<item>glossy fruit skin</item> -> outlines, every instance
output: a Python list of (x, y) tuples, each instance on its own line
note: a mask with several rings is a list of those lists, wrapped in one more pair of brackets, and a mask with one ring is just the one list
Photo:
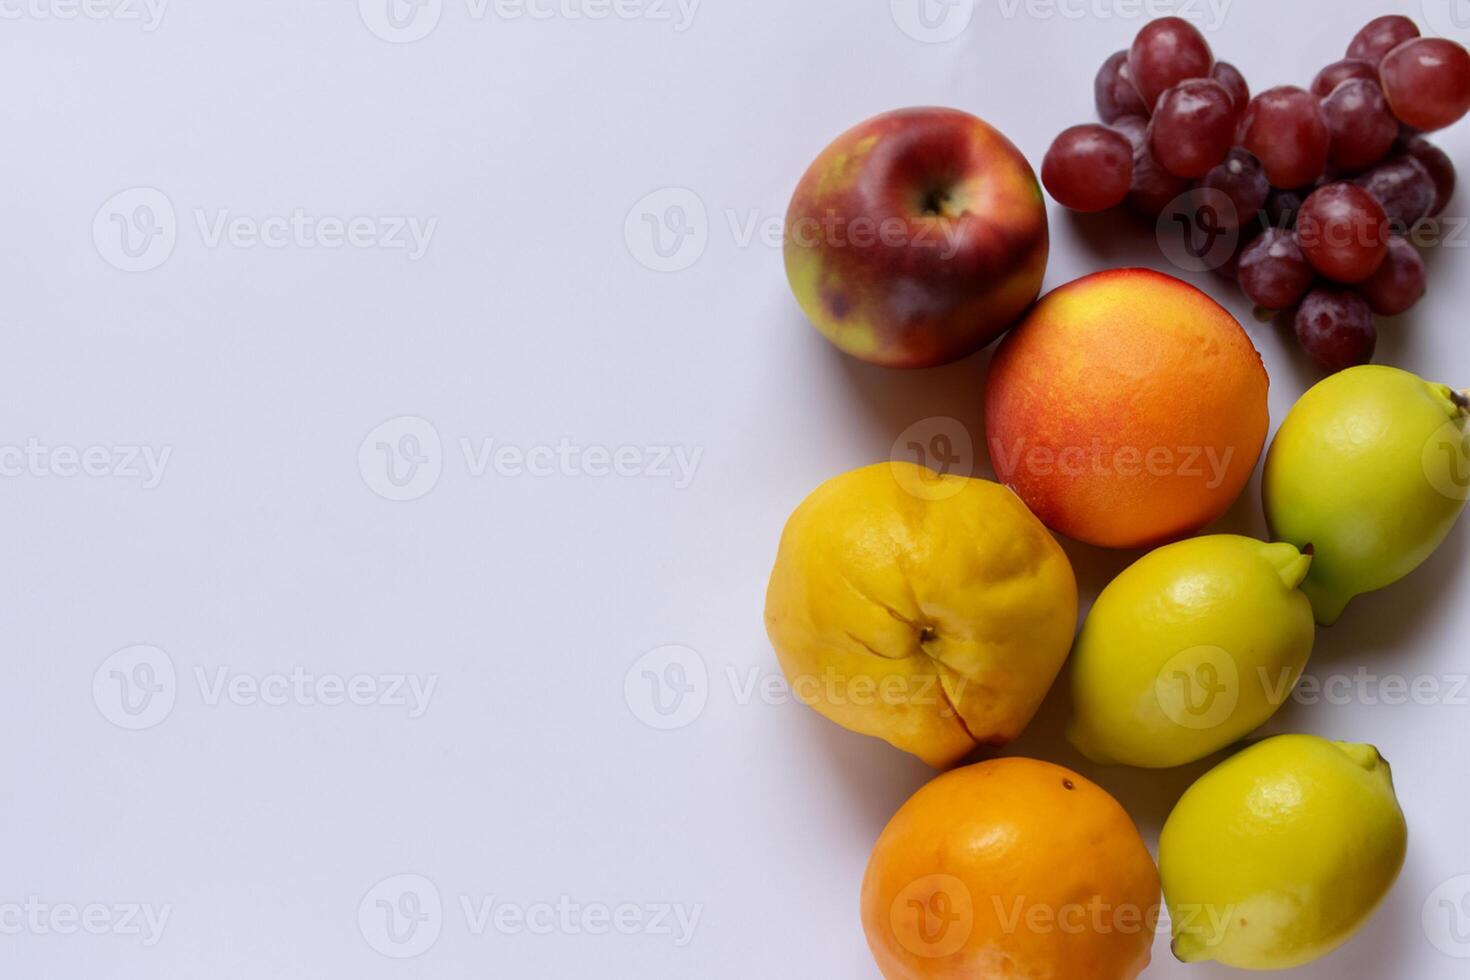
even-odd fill
[(1190, 79), (1172, 87), (1161, 94), (1149, 125), (1150, 148), (1156, 160), (1170, 173), (1178, 177), (1200, 178), (1225, 159), (1234, 142), (1235, 128), (1239, 115), (1229, 91), (1220, 83), (1210, 79)]
[(1319, 365), (1329, 371), (1340, 371), (1370, 362), (1376, 347), (1377, 331), (1369, 304), (1357, 291), (1324, 285), (1310, 291), (1301, 302), (1294, 315), (1293, 326), (1299, 345)]
[(1384, 93), (1395, 115), (1406, 124), (1421, 132), (1438, 130), (1458, 122), (1470, 109), (1470, 55), (1461, 44), (1445, 38), (1416, 38), (1396, 47), (1385, 56), (1380, 66), (1380, 78)]
[(1454, 195), (1457, 179), (1456, 168), (1447, 154), (1422, 137), (1412, 136), (1404, 142), (1404, 151), (1420, 163), (1430, 176), (1436, 188), (1435, 199), (1430, 211), (1430, 215), (1437, 215), (1443, 212)]
[(1132, 80), (1147, 107), (1154, 107), (1164, 91), (1188, 79), (1209, 77), (1214, 63), (1213, 55), (1204, 37), (1194, 25), (1179, 17), (1165, 17), (1151, 21), (1140, 30), (1129, 51), (1129, 66)]
[(1297, 303), (1311, 286), (1316, 277), (1315, 271), (1307, 261), (1290, 229), (1269, 227), (1241, 253), (1237, 267), (1237, 279), (1245, 295), (1256, 305), (1272, 310), (1285, 310)]
[(1350, 44), (1346, 54), (1348, 58), (1365, 61), (1377, 66), (1390, 51), (1401, 44), (1420, 35), (1418, 27), (1410, 18), (1400, 15), (1387, 15), (1376, 18), (1358, 32)]
[(1349, 79), (1339, 84), (1321, 103), (1323, 115), (1331, 135), (1329, 165), (1345, 171), (1356, 171), (1379, 161), (1389, 152), (1398, 137), (1399, 123), (1390, 110), (1378, 82), (1366, 79)]
[(1331, 375), (1307, 391), (1287, 415), (1269, 450), (1263, 476), (1264, 509), (1274, 539), (1314, 548), (1314, 561), (1303, 587), (1322, 626), (1336, 622), (1351, 598), (1398, 582), (1425, 561), (1448, 535), (1470, 494), (1470, 460), (1467, 456), (1465, 399), (1443, 384), (1431, 384), (1404, 370), (1367, 364)]
[(1135, 116), (1125, 116), (1115, 120), (1112, 127), (1127, 138), (1133, 146), (1133, 157), (1131, 187), (1125, 203), (1129, 210), (1151, 219), (1157, 218), (1175, 199), (1190, 189), (1189, 180), (1171, 175), (1153, 156), (1148, 135), (1148, 120)]
[(1237, 147), (1230, 150), (1224, 161), (1209, 171), (1200, 183), (1203, 187), (1220, 193), (1230, 200), (1232, 207), (1227, 214), (1221, 216), (1221, 227), (1233, 229), (1251, 225), (1265, 208), (1271, 189), (1260, 162), (1249, 152)]
[(940, 768), (953, 765), (979, 745), (1003, 746), (1020, 735), (1050, 687), (1070, 647), (1077, 616), (1076, 580), (1064, 551), (1012, 492), (990, 481), (938, 474), (910, 463), (894, 462), (863, 467), (824, 482), (794, 511), (785, 528), (768, 588), (765, 615), (768, 634), (794, 695), (820, 713), (852, 731), (875, 736)]
[(1026, 159), (1003, 135), (977, 118), (953, 109), (906, 109), (873, 118), (848, 131), (821, 153), (800, 181), (787, 214), (784, 257), (791, 288), (810, 321), (835, 346), (854, 357), (888, 367), (915, 368), (943, 364), (975, 352), (1006, 330), (1039, 294), (1049, 250), (1046, 212), (1039, 183)]
[(1106, 210), (1122, 203), (1129, 191), (1132, 180), (1133, 156), (1132, 145), (1126, 136), (1111, 128), (1096, 124), (1070, 127), (1057, 137), (1043, 161), (1041, 174), (1043, 184), (1057, 201), (1071, 210), (1090, 212)]
[(1330, 147), (1330, 135), (1316, 99), (1308, 91), (1292, 86), (1280, 86), (1262, 92), (1252, 100), (1239, 126), (1239, 142), (1262, 161), (1273, 187), (1289, 189), (1304, 187), (1315, 181), (1326, 168)]
[(1402, 234), (1413, 228), (1415, 224), (1432, 212), (1437, 202), (1437, 191), (1434, 179), (1416, 157), (1405, 154), (1393, 158), (1356, 177), (1354, 183), (1363, 188), (1379, 202), (1389, 220), (1391, 232)]
[(1103, 590), (1087, 617), (1070, 660), (1074, 713), (1067, 738), (1080, 752), (1098, 764), (1164, 768), (1195, 762), (1247, 736), (1273, 716), (1297, 682), (1311, 654), (1315, 629), (1310, 603), (1298, 587), (1312, 560), (1287, 543), (1268, 544), (1232, 534), (1191, 538), (1152, 551), (1126, 569)]
[(1224, 86), (1230, 94), (1238, 113), (1243, 114), (1250, 101), (1251, 96), (1248, 83), (1241, 72), (1231, 63), (1220, 61), (1215, 64), (1210, 77)]
[(1160, 909), (1159, 877), (1152, 858), (1128, 814), (1106, 791), (1073, 772), (1047, 762), (1012, 757), (985, 762), (942, 775), (918, 791), (893, 817), (874, 847), (862, 885), (861, 914), (868, 943), (885, 980), (959, 980), (965, 978), (1039, 977), (1133, 980), (1148, 966)]
[(1159, 851), (1162, 880), (1174, 930), (1173, 952), (1186, 963), (1213, 962), (1248, 970), (1286, 970), (1318, 960), (1347, 942), (1369, 919), (1396, 882), (1406, 856), (1408, 827), (1394, 791), (1391, 769), (1373, 746), (1333, 742), (1307, 735), (1282, 735), (1253, 745), (1206, 773), (1182, 796), (1161, 832)]
[(1388, 256), (1373, 277), (1360, 285), (1357, 290), (1375, 314), (1386, 316), (1399, 315), (1412, 308), (1425, 293), (1427, 286), (1427, 271), (1424, 261), (1417, 248), (1404, 238), (1395, 237), (1390, 240)]
[(1354, 283), (1364, 281), (1377, 271), (1387, 253), (1388, 217), (1376, 199), (1361, 187), (1344, 181), (1319, 187), (1307, 199), (1298, 215), (1296, 229), (1298, 242), (1307, 260), (1323, 275), (1339, 283)]
[(1150, 110), (1134, 87), (1128, 67), (1128, 51), (1113, 53), (1100, 69), (1094, 81), (1094, 95), (1096, 108), (1100, 119), (1109, 125), (1121, 117), (1131, 115), (1148, 116)]
[(1105, 547), (1130, 548), (1157, 545), (1198, 530), (1228, 509), (1248, 480), (1266, 438), (1268, 378), (1258, 353), (1236, 318), (1203, 292), (1173, 277), (1145, 269), (1117, 269), (1086, 276), (1049, 293), (1008, 337), (993, 358), (985, 392), (987, 443), (999, 479), (1013, 488), (1048, 526), (1075, 539)]
[(1378, 82), (1379, 75), (1375, 64), (1364, 60), (1348, 58), (1334, 63), (1323, 68), (1314, 79), (1310, 88), (1311, 93), (1319, 99), (1324, 99), (1341, 83), (1350, 79), (1357, 78)]

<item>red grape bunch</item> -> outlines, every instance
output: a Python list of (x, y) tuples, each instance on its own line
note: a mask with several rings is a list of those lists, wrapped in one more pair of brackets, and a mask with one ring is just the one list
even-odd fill
[[(1470, 54), (1458, 42), (1421, 35), (1412, 19), (1392, 15), (1376, 18), (1355, 35), (1343, 59), (1322, 68), (1308, 89), (1283, 85), (1254, 95), (1235, 66), (1217, 60), (1202, 33), (1178, 16), (1153, 20), (1140, 31), (1129, 50), (1112, 54), (1095, 77), (1095, 102), (1102, 123), (1071, 127), (1055, 140), (1042, 163), (1042, 181), (1058, 203), (1077, 211), (1099, 212), (1121, 205), (1151, 220), (1180, 217), (1215, 235), (1232, 232), (1230, 259), (1220, 271), (1236, 280), (1247, 297), (1265, 311), (1290, 317), (1301, 347), (1324, 368), (1336, 370), (1370, 361), (1378, 338), (1374, 315), (1393, 316), (1409, 310), (1426, 292), (1426, 269), (1418, 247), (1438, 238), (1434, 222), (1453, 196), (1457, 174), (1449, 158), (1421, 135), (1453, 124), (1470, 112)], [(1201, 195), (1209, 195), (1206, 222)]]

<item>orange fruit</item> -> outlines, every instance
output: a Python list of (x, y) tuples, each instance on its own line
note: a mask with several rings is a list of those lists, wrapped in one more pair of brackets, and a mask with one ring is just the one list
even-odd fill
[(868, 943), (886, 980), (1134, 980), (1149, 963), (1160, 914), (1160, 879), (1155, 863), (1128, 814), (1105, 790), (1064, 768), (1037, 760), (1005, 757), (946, 773), (921, 789), (895, 815), (874, 847), (862, 888), (862, 917)]
[(1050, 292), (1005, 339), (992, 361), (985, 394), (987, 442), (999, 481), (1011, 487), (1047, 526), (1088, 544), (1119, 548), (1150, 547), (1194, 533), (1223, 514), (1245, 488), (1264, 445), (1268, 428), (1268, 377), (1259, 353), (1237, 320), (1206, 293), (1173, 277), (1145, 269), (1117, 269), (1084, 277)]

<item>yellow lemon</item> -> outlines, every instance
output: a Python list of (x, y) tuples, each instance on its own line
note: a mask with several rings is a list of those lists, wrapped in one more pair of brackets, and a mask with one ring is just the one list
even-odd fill
[(883, 739), (939, 768), (955, 764), (979, 744), (1004, 745), (1019, 735), (1039, 706), (1067, 654), (1076, 627), (1078, 590), (1066, 554), (1020, 499), (998, 483), (938, 473), (913, 464), (893, 462), (858, 469), (825, 482), (799, 506), (786, 524), (768, 589), (765, 614), (768, 633), (795, 697), (844, 727)]
[(1231, 744), (1260, 726), (1278, 710), (1297, 683), (1313, 648), (1314, 628), (1311, 605), (1299, 587), (1312, 559), (1289, 544), (1269, 544), (1237, 535), (1214, 535), (1185, 540), (1148, 553), (1105, 587), (1086, 619), (1073, 656), (1072, 685), (1075, 712), (1067, 737), (1093, 762), (1160, 768), (1191, 763)]
[(1260, 742), (1211, 770), (1184, 794), (1165, 824), (1160, 840), (1160, 867), (1177, 957), (1186, 962), (1214, 961), (1243, 969), (1282, 970), (1312, 962), (1344, 944), (1368, 919), (1395, 882), (1405, 858), (1408, 830), (1394, 791), (1390, 768), (1373, 746), (1331, 742), (1314, 736), (1286, 735)]

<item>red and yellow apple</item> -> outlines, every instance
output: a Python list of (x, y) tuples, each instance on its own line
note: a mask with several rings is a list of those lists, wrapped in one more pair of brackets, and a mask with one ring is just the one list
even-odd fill
[(979, 350), (1010, 327), (1038, 297), (1047, 262), (1049, 243), (1045, 206), (1034, 171), (1016, 147), (992, 126), (964, 112), (940, 107), (893, 111), (864, 122), (837, 138), (810, 166), (796, 190), (787, 214), (784, 251), (787, 275), (800, 306), (817, 329), (840, 350), (863, 360), (888, 367), (915, 368), (944, 364)]

